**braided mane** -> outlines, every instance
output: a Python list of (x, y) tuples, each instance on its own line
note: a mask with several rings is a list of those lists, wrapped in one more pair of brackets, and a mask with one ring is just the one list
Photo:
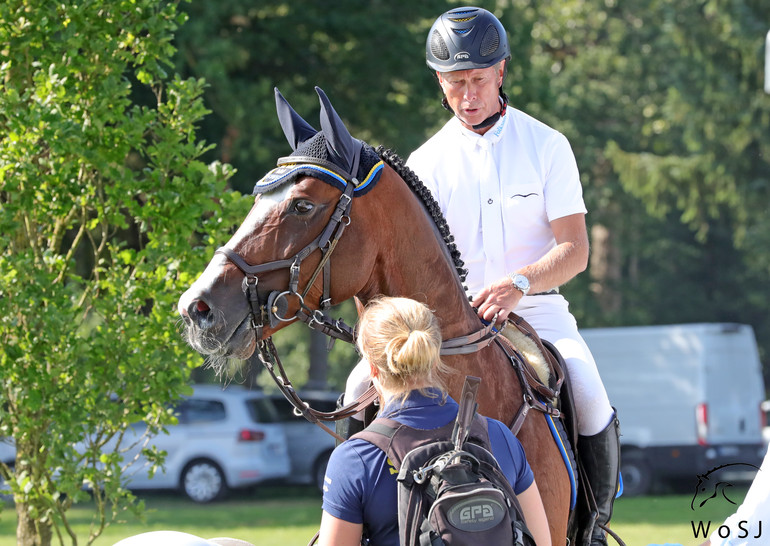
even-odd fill
[[(465, 283), (467, 272), (448, 225), (438, 204), (428, 188), (426, 188), (416, 175), (395, 152), (378, 145), (376, 152), (404, 181), (411, 190), (421, 201), (431, 217), (444, 241), (461, 282)], [(467, 291), (467, 287), (463, 283), (463, 288)]]

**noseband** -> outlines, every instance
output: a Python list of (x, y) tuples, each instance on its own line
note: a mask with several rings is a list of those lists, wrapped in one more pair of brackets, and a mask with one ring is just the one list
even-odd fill
[[(357, 183), (356, 179), (347, 182), (328, 224), (317, 237), (291, 258), (255, 265), (248, 264), (242, 256), (228, 247), (221, 247), (214, 252), (224, 255), (245, 275), (241, 288), (249, 301), (251, 326), (254, 331), (259, 358), (283, 394), (294, 407), (294, 413), (319, 426), (340, 441), (345, 440), (323, 423), (351, 417), (373, 403), (378, 396), (372, 386), (354, 402), (334, 412), (321, 412), (312, 408), (300, 398), (284, 369), (271, 339), (262, 340), (262, 332), (266, 320), (272, 326), (297, 319), (328, 336), (332, 342), (336, 339), (341, 339), (349, 343), (354, 344), (354, 330), (341, 320), (333, 320), (326, 312), (331, 305), (330, 290), (330, 258), (345, 229), (350, 223), (350, 212), (352, 205), (352, 196)], [(286, 268), (290, 271), (288, 290), (270, 292), (266, 303), (260, 301), (257, 289), (260, 274)], [(321, 250), (322, 257), (301, 294), (298, 290), (301, 264), (314, 250)], [(319, 274), (323, 274), (323, 291), (317, 311), (310, 308), (305, 304), (305, 298)], [(286, 317), (289, 296), (296, 296), (299, 300), (299, 308), (293, 317)]]

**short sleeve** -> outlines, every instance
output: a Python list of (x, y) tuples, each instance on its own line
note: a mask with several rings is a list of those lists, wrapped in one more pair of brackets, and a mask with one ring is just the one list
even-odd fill
[(517, 495), (523, 492), (531, 486), (534, 481), (534, 475), (528, 462), (523, 448), (520, 442), (506, 426), (499, 421), (488, 418), (488, 426), (490, 442), (493, 454), (498, 461), (504, 474), (508, 479)]
[(587, 212), (584, 202), (578, 168), (573, 152), (568, 140), (563, 134), (555, 132), (548, 142), (544, 157), (546, 164), (544, 191), (546, 213), (549, 221), (575, 214)]
[(341, 443), (333, 452), (328, 463), (324, 479), (322, 507), (324, 511), (337, 518), (352, 523), (363, 523), (363, 503), (365, 487), (365, 464), (355, 447), (356, 440)]

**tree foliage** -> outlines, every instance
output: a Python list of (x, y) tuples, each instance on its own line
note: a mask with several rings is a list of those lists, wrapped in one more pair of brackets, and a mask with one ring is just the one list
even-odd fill
[(319, 107), (313, 86), (324, 88), (354, 136), (375, 145), (382, 143), (407, 154), (422, 142), (428, 123), (435, 123), (440, 107), (438, 88), (426, 67), (424, 54), (425, 38), (434, 18), (448, 7), (445, 0), (394, 3), (382, 0), (339, 0), (332, 4), (308, 0), (286, 2), (282, 0), (250, 1), (225, 0), (216, 2), (193, 2), (184, 7), (191, 19), (177, 34), (179, 73), (205, 78), (210, 85), (205, 92), (206, 103), (214, 113), (205, 121), (205, 129), (219, 145), (215, 153), (217, 158), (238, 167), (232, 184), (243, 191), (251, 191), (255, 181), (275, 165), (276, 159), (291, 152), (277, 122), (272, 89), (277, 86), (301, 115), (317, 128)]
[(121, 453), (100, 453), (104, 444), (121, 440), (129, 424), (144, 419), (153, 431), (174, 420), (166, 406), (185, 389), (189, 366), (200, 363), (183, 345), (175, 325), (175, 303), (228, 227), (223, 209), (242, 215), (237, 194), (222, 194), (230, 169), (218, 164), (206, 165), (200, 159), (209, 147), (196, 139), (196, 125), (207, 112), (202, 102), (203, 80), (178, 78), (169, 74), (173, 34), (184, 18), (173, 3), (150, 0), (96, 0), (79, 3), (11, 0), (0, 3), (0, 233), (0, 435), (15, 438), (17, 451), (14, 469), (3, 465), (0, 472), (13, 491), (18, 519), (18, 544), (47, 545), (55, 534), (61, 543), (78, 541), (66, 518), (67, 508), (86, 497), (83, 487), (91, 488), (97, 507), (88, 544), (127, 507), (135, 507), (134, 498), (124, 487)]

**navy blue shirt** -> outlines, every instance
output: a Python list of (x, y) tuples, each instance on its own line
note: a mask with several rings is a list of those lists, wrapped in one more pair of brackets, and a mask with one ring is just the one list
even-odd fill
[[(323, 498), (323, 510), (336, 518), (352, 523), (365, 523), (373, 546), (399, 546), (397, 511), (397, 472), (384, 453), (377, 447), (363, 440), (353, 439), (343, 443), (334, 450), (326, 470)], [(456, 418), (458, 404), (448, 395), (443, 403), (439, 391), (431, 390), (437, 397), (425, 396), (415, 390), (410, 393), (403, 405), (397, 403), (381, 409), (379, 416), (391, 418), (405, 425), (418, 429), (428, 430), (444, 426)], [(519, 441), (503, 423), (487, 417), (491, 450), (517, 495), (533, 484), (534, 477)]]

